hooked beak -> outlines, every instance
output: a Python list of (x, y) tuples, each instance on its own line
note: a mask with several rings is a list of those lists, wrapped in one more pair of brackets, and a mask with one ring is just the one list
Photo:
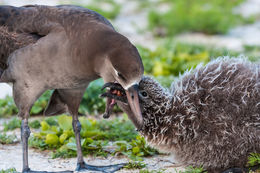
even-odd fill
[(129, 117), (133, 122), (137, 128), (138, 129), (142, 128), (143, 120), (139, 103), (138, 92), (138, 86), (139, 85), (135, 84), (133, 85), (129, 88), (126, 91), (126, 95), (128, 100), (128, 104), (129, 104), (131, 109), (133, 113), (134, 114), (130, 117)]

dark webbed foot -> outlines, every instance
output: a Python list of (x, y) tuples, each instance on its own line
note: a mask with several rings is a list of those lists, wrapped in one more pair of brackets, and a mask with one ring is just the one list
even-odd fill
[(114, 173), (114, 172), (119, 170), (125, 166), (126, 165), (125, 163), (113, 165), (103, 166), (97, 166), (89, 165), (84, 162), (82, 163), (78, 163), (77, 166), (76, 171), (87, 171), (85, 170), (97, 171), (105, 173)]

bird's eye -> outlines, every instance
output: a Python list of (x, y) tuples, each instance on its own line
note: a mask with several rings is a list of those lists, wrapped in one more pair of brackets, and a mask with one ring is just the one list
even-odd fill
[(141, 91), (140, 93), (142, 97), (146, 98), (147, 96), (148, 98), (148, 95), (146, 91)]
[(119, 77), (120, 78), (125, 81), (126, 81), (126, 79), (122, 74), (118, 72), (117, 74)]

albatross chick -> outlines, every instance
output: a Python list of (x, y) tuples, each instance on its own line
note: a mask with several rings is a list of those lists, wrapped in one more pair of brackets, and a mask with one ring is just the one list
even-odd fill
[[(138, 130), (151, 145), (159, 149), (173, 154), (176, 160), (185, 166), (191, 165), (198, 167), (202, 165), (208, 172), (218, 173), (223, 171), (228, 172), (243, 172), (247, 162), (247, 159), (250, 153), (260, 153), (260, 66), (247, 61), (241, 58), (219, 58), (204, 66), (200, 65), (195, 69), (184, 73), (178, 80), (173, 83), (170, 91), (164, 88), (157, 82), (149, 77), (143, 77), (139, 86), (139, 98), (144, 125)], [(117, 100), (118, 104), (127, 114), (132, 116), (132, 113), (127, 104), (127, 99), (124, 97), (119, 99), (117, 95), (111, 96), (111, 93), (106, 93), (102, 96), (111, 97)], [(106, 87), (113, 88), (113, 82)], [(115, 87), (122, 92), (125, 91), (117, 86)]]

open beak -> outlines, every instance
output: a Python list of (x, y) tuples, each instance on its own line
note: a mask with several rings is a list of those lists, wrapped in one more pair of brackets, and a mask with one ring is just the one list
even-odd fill
[(129, 88), (128, 89), (127, 91), (126, 89), (126, 95), (128, 100), (128, 104), (129, 104), (131, 109), (133, 113), (133, 117), (129, 117), (133, 122), (138, 129), (142, 127), (143, 121), (143, 120), (140, 107), (139, 103), (138, 92), (138, 86), (139, 85), (135, 84), (133, 85)]

